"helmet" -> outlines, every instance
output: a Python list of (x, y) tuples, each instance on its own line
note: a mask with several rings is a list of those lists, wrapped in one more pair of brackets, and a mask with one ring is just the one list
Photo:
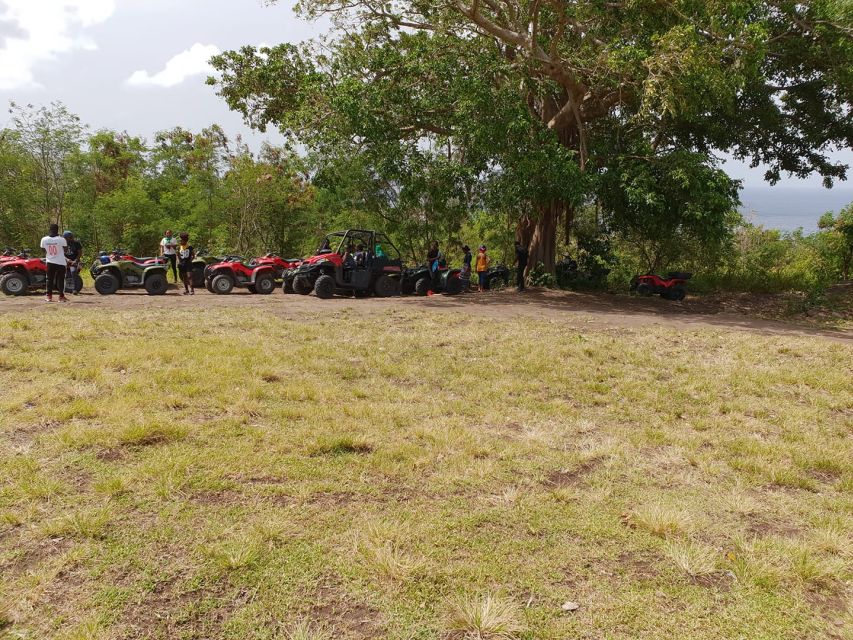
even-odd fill
[(69, 230), (65, 230), (67, 231), (64, 231), (63, 236), (65, 238), (73, 237), (74, 234)]

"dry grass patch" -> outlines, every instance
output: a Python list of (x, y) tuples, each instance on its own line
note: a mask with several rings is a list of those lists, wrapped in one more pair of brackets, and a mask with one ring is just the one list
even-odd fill
[(666, 543), (665, 549), (666, 555), (670, 558), (677, 568), (692, 578), (710, 575), (717, 571), (717, 552), (711, 548), (690, 540), (683, 541), (671, 540)]
[(646, 531), (659, 538), (668, 538), (686, 535), (689, 531), (692, 523), (692, 519), (688, 512), (659, 503), (654, 503), (642, 506), (627, 514), (624, 518), (627, 524), (632, 528)]
[(517, 603), (507, 598), (492, 594), (481, 596), (462, 596), (450, 603), (445, 620), (445, 628), (452, 637), (467, 640), (512, 640), (519, 637), (524, 628), (521, 615), (521, 610)]

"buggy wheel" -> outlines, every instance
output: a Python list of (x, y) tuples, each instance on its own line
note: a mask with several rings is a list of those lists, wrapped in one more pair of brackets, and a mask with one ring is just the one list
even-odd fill
[(400, 291), (401, 287), (399, 279), (393, 278), (386, 274), (384, 274), (379, 276), (374, 285), (374, 293), (380, 297), (390, 297), (400, 295)]
[(25, 277), (21, 274), (13, 272), (5, 275), (0, 280), (0, 287), (5, 295), (18, 296), (22, 295), (28, 290), (29, 286)]
[(145, 280), (144, 285), (148, 295), (161, 295), (165, 294), (168, 286), (166, 275), (162, 273), (151, 273)]
[(282, 292), (285, 294), (294, 294), (293, 277), (289, 278), (285, 276), (283, 280), (282, 287)]
[(119, 288), (121, 283), (117, 277), (111, 273), (103, 273), (95, 278), (94, 286), (97, 292), (102, 295), (110, 295), (115, 293)]
[(431, 279), (428, 277), (422, 277), (416, 281), (414, 288), (415, 295), (422, 296), (427, 296), (431, 288)]
[(639, 283), (636, 288), (637, 293), (641, 296), (648, 297), (652, 295), (652, 290), (649, 285), (644, 283)]
[(233, 290), (234, 282), (230, 276), (226, 275), (216, 275), (211, 282), (211, 287), (214, 293), (222, 295), (229, 294)]
[(328, 299), (333, 297), (335, 288), (335, 281), (331, 276), (323, 274), (318, 277), (314, 286), (314, 292), (317, 297), (323, 299)]
[(256, 294), (267, 295), (272, 293), (276, 286), (275, 280), (272, 274), (265, 273), (257, 276), (254, 286)]
[(295, 276), (292, 282), (292, 286), (295, 293), (301, 295), (308, 295), (312, 291), (313, 287), (310, 282), (306, 277), (302, 276)]

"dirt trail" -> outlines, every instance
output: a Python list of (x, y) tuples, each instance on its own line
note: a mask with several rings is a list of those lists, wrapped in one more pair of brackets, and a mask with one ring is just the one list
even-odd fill
[(45, 303), (41, 295), (30, 295), (17, 298), (0, 297), (0, 313), (23, 313), (38, 308), (103, 310), (154, 309), (188, 309), (231, 308), (262, 309), (289, 319), (333, 308), (372, 316), (390, 308), (413, 310), (422, 309), (439, 312), (460, 312), (499, 319), (522, 317), (563, 320), (570, 325), (580, 326), (593, 324), (608, 327), (633, 327), (656, 326), (679, 328), (709, 328), (746, 331), (769, 335), (810, 336), (853, 344), (853, 331), (824, 329), (753, 317), (745, 314), (722, 311), (698, 298), (676, 303), (658, 298), (638, 298), (630, 296), (542, 290), (533, 290), (518, 294), (513, 290), (450, 297), (438, 295), (425, 299), (416, 297), (319, 300), (313, 296), (284, 295), (277, 291), (268, 296), (253, 295), (246, 292), (236, 292), (226, 296), (217, 296), (201, 290), (193, 297), (179, 295), (173, 287), (165, 296), (151, 297), (142, 292), (121, 292), (112, 296), (100, 296), (91, 290), (71, 299), (67, 305)]

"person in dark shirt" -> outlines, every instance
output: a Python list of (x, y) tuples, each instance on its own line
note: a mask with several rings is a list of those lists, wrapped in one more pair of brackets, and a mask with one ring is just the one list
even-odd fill
[(464, 290), (467, 291), (470, 285), (470, 281), (472, 269), (472, 262), (473, 256), (470, 247), (467, 245), (463, 245), (462, 249), (463, 253), (463, 263), (460, 274), (460, 277), (463, 281)]
[(517, 272), (517, 291), (525, 291), (525, 273), (529, 257), (529, 253), (527, 249), (520, 241), (516, 241), (515, 245)]
[(431, 278), (431, 289), (435, 290), (437, 287), (439, 264), (441, 257), (437, 242), (433, 241), (430, 245), (427, 255), (427, 263)]
[(70, 293), (77, 296), (79, 292), (76, 287), (77, 274), (79, 274), (82, 255), (82, 244), (77, 240), (72, 232), (67, 230), (63, 235), (67, 243), (65, 250), (65, 255), (67, 262), (67, 270), (68, 272), (66, 282), (70, 283), (71, 289)]
[(180, 234), (180, 242), (177, 246), (176, 250), (177, 258), (177, 268), (185, 288), (183, 295), (194, 295), (194, 288), (192, 278), (193, 261), (195, 258), (195, 253), (194, 249), (189, 243), (189, 238), (188, 233), (184, 232)]

